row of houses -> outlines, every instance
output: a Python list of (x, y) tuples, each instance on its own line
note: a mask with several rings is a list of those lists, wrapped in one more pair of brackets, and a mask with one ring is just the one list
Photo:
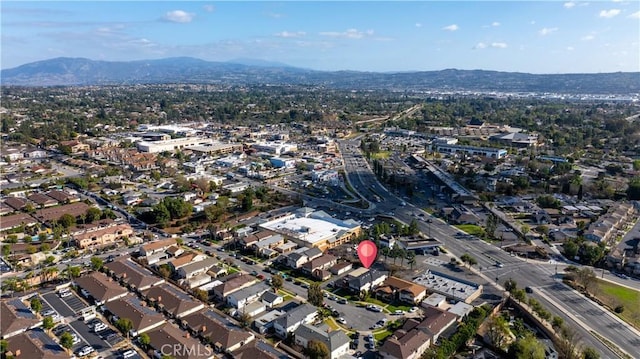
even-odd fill
[(636, 209), (632, 203), (622, 203), (617, 206), (611, 207), (606, 214), (600, 217), (587, 228), (584, 233), (584, 238), (591, 241), (599, 243), (601, 242), (608, 243), (615, 239), (615, 234), (635, 215)]
[[(234, 354), (249, 350), (258, 358), (275, 358), (279, 357), (265, 348), (256, 350), (254, 334), (242, 330), (232, 325), (221, 315), (208, 308), (201, 302), (179, 288), (156, 276), (127, 258), (106, 264), (105, 266), (111, 277), (98, 271), (74, 280), (84, 297), (93, 299), (111, 320), (115, 321), (119, 318), (130, 318), (133, 325), (130, 334), (134, 337), (146, 332), (151, 340), (150, 346), (158, 354), (164, 354), (163, 346), (168, 344), (172, 347), (199, 348), (190, 353), (183, 353), (179, 357), (188, 359), (217, 357), (215, 353), (235, 352)], [(140, 274), (146, 274), (144, 279)], [(250, 343), (251, 349), (246, 348)]]

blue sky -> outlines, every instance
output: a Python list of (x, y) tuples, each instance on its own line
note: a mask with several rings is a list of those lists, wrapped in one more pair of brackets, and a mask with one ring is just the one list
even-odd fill
[(322, 70), (396, 71), (437, 70), (449, 68), (548, 73), (640, 71), (640, 1), (430, 1), (326, 1), (234, 2), (184, 1), (39, 1), (3, 1), (1, 6), (1, 67), (5, 69), (31, 62), (57, 57), (84, 57), (97, 60), (136, 60), (183, 56), (190, 56), (213, 61), (227, 61), (240, 58), (257, 59), (284, 63), (294, 66)]

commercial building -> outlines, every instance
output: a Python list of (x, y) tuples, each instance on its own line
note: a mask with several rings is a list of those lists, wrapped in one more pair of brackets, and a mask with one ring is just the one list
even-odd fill
[(355, 238), (361, 233), (361, 227), (358, 222), (351, 220), (342, 220), (334, 218), (322, 211), (318, 211), (308, 208), (301, 208), (294, 213), (281, 217), (259, 225), (260, 228), (269, 230), (283, 235), (286, 239), (294, 242), (302, 247), (317, 247), (323, 251), (346, 243)]
[(433, 150), (440, 153), (451, 154), (464, 154), (472, 156), (478, 156), (499, 159), (505, 158), (508, 152), (504, 149), (495, 148), (487, 147), (481, 147), (458, 145), (453, 145), (441, 143), (435, 143), (431, 145)]
[(202, 137), (187, 137), (185, 138), (179, 138), (167, 140), (155, 141), (140, 141), (136, 143), (137, 149), (141, 152), (155, 153), (164, 152), (172, 152), (189, 148), (189, 149), (196, 146), (202, 146), (197, 148), (202, 152), (207, 151), (207, 147), (212, 146), (211, 150), (215, 151), (217, 150), (221, 151), (226, 150), (229, 152), (233, 152), (233, 145), (223, 146), (226, 145), (210, 139)]

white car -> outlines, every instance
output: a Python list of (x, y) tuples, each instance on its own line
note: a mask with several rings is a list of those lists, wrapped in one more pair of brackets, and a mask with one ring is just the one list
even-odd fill
[(336, 320), (337, 322), (342, 324), (345, 325), (347, 324), (346, 320), (342, 317), (341, 317)]
[(107, 325), (101, 322), (97, 323), (96, 323), (93, 330), (96, 332), (96, 333), (107, 329)]
[(122, 354), (122, 358), (126, 359), (134, 357), (137, 354), (136, 351), (132, 350), (128, 350)]
[(402, 315), (406, 313), (402, 310), (395, 310), (394, 313), (394, 315)]
[(78, 355), (81, 356), (85, 356), (90, 354), (94, 352), (96, 350), (91, 346), (85, 346), (78, 351)]
[(68, 290), (64, 290), (66, 291), (61, 291), (59, 292), (59, 296), (62, 298), (68, 297), (72, 295), (72, 292)]
[(410, 308), (409, 312), (413, 313), (417, 311), (418, 311), (418, 307), (414, 307), (416, 306)]

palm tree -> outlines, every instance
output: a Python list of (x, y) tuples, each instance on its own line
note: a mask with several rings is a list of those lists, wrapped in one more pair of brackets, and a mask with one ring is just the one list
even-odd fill
[(416, 261), (416, 256), (414, 252), (409, 252), (409, 256), (408, 263), (410, 265), (410, 269), (413, 270), (413, 266), (415, 265)]

